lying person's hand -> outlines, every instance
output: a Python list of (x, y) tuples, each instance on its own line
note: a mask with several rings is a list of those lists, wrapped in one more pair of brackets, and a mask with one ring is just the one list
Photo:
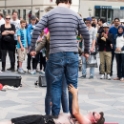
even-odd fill
[(71, 83), (68, 87), (69, 92), (73, 95), (77, 95), (77, 91), (78, 91)]
[(36, 51), (31, 51), (30, 54), (32, 56), (36, 56)]

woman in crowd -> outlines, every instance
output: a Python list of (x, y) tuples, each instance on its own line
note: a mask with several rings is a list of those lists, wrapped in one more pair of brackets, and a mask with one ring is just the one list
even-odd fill
[(6, 56), (8, 51), (9, 55), (9, 56), (11, 64), (11, 71), (14, 71), (15, 57), (15, 44), (16, 44), (14, 40), (15, 28), (16, 27), (12, 24), (10, 22), (11, 17), (8, 15), (5, 17), (5, 24), (1, 25), (1, 30), (2, 38), (1, 43), (2, 57), (2, 71), (5, 71), (6, 61)]
[(114, 46), (116, 55), (117, 65), (117, 78), (114, 79), (117, 80), (124, 81), (124, 27), (123, 26), (119, 26), (118, 29), (117, 35), (115, 39), (115, 45)]
[[(100, 79), (106, 78), (105, 77), (105, 73), (108, 73), (107, 74), (107, 79), (109, 80), (111, 79), (110, 75), (111, 71), (111, 57), (112, 59), (111, 51), (112, 43), (111, 38), (111, 34), (108, 34), (109, 30), (109, 25), (106, 23), (104, 23), (103, 26), (103, 33), (101, 33), (101, 36), (100, 34), (98, 42), (99, 46), (99, 50), (100, 60), (101, 69), (100, 67), (101, 71), (100, 69), (101, 75)], [(105, 63), (106, 65), (106, 72), (105, 71)]]
[(54, 118), (53, 116), (49, 116), (35, 115), (27, 116), (16, 118), (11, 119), (10, 121), (4, 122), (0, 122), (0, 124), (104, 124), (105, 121), (104, 114), (103, 112), (98, 113), (96, 112), (92, 112), (90, 113), (86, 116), (82, 115), (79, 110), (78, 100), (77, 93), (78, 95), (77, 90), (78, 89), (75, 89), (73, 85), (69, 85), (68, 90), (69, 88), (69, 91), (72, 95), (72, 113), (75, 118), (73, 118), (68, 114), (60, 114), (58, 118)]

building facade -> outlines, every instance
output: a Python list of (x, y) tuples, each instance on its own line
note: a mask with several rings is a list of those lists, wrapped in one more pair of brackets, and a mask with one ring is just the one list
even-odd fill
[[(35, 15), (39, 18), (41, 18), (45, 13), (45, 9), (50, 6), (56, 7), (55, 1), (57, 0), (0, 0), (0, 13), (1, 11), (4, 15), (7, 14), (13, 14), (11, 13), (15, 10), (19, 12), (18, 13), (19, 17), (24, 18), (22, 19), (28, 20), (31, 15)], [(78, 12), (79, 6), (79, 0), (72, 0), (73, 2), (71, 9), (75, 10), (74, 11)]]
[(124, 19), (124, 0), (80, 0), (79, 12), (80, 12), (85, 19), (85, 17), (94, 16), (98, 18), (104, 18), (109, 22), (110, 22), (115, 18), (117, 17), (121, 19)]

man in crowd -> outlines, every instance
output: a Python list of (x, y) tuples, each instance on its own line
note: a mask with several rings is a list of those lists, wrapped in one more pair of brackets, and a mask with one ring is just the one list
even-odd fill
[[(90, 53), (91, 53), (95, 52), (95, 48), (96, 36), (97, 33), (94, 27), (92, 27), (92, 23), (90, 22), (92, 22), (92, 18), (91, 17), (87, 17), (89, 18), (86, 18), (86, 24), (90, 34)], [(82, 77), (80, 78), (86, 78), (86, 73), (87, 75), (86, 70), (86, 59), (83, 55), (82, 58)], [(94, 70), (95, 68), (94, 67), (90, 67), (90, 74), (89, 79), (95, 78), (94, 77)]]
[[(120, 19), (119, 18), (115, 18), (114, 20), (114, 24), (109, 30), (109, 32), (112, 36), (112, 45), (114, 43), (115, 37), (117, 33), (117, 30), (120, 24)], [(115, 52), (114, 54), (114, 48), (112, 48), (112, 52), (111, 50), (112, 54), (112, 58), (111, 65), (111, 77), (113, 74), (113, 64)]]
[[(69, 9), (72, 2), (72, 0), (56, 0), (57, 7), (49, 12), (45, 15), (42, 18), (36, 26), (33, 33), (32, 38), (31, 48), (30, 51), (34, 50), (35, 48), (35, 43), (37, 38), (46, 26), (47, 27), (48, 27), (50, 31), (50, 52), (49, 59), (47, 63), (46, 72), (46, 76), (47, 82), (51, 83), (51, 87), (52, 105), (52, 114), (56, 119), (58, 116), (60, 111), (60, 107), (61, 91), (62, 90), (61, 86), (63, 75), (65, 75), (67, 82), (67, 84), (73, 84), (75, 88), (77, 87), (78, 71), (78, 54), (77, 41), (76, 36), (78, 35), (74, 32), (77, 32), (77, 28), (79, 30), (84, 39), (84, 47), (85, 45), (84, 53), (85, 57), (89, 57), (90, 39), (89, 32), (86, 26), (81, 18), (78, 14), (73, 11)], [(70, 93), (69, 96), (70, 105), (69, 106), (71, 114), (72, 112), (72, 96)]]
[[(15, 47), (17, 43), (17, 32), (20, 28), (20, 20), (18, 18), (18, 12), (17, 11), (13, 11), (12, 15), (11, 24), (13, 24), (15, 27), (16, 31), (14, 37), (15, 43)], [(15, 67), (15, 62), (13, 63), (11, 63), (11, 67), (7, 70), (11, 70), (9, 71), (13, 70), (12, 67), (16, 68)], [(15, 58), (15, 54), (14, 52), (14, 56)], [(16, 50), (16, 47), (15, 48)]]
[[(97, 32), (96, 45), (98, 50), (99, 48), (100, 43), (99, 45), (99, 43), (101, 39), (99, 39), (101, 34), (102, 34), (103, 31), (104, 33), (103, 26), (104, 22), (105, 24), (105, 19), (101, 18), (98, 20), (98, 23), (99, 27)], [(99, 67), (99, 72), (101, 75), (101, 70), (100, 72), (101, 68), (101, 64)], [(106, 64), (105, 65), (106, 67)]]
[[(3, 19), (3, 15), (4, 14), (0, 13), (0, 28), (2, 24), (5, 24), (5, 20)], [(2, 56), (1, 51), (1, 31), (0, 33), (0, 61)]]

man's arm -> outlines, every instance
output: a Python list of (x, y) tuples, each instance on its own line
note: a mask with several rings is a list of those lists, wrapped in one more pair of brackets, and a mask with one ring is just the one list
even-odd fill
[(38, 37), (45, 27), (47, 27), (48, 20), (48, 16), (46, 15), (42, 17), (42, 18), (38, 23), (34, 29), (32, 36), (31, 44), (30, 48), (30, 52), (34, 50), (35, 50), (35, 44)]
[(90, 49), (90, 35), (88, 30), (85, 24), (81, 18), (79, 18), (79, 24), (78, 29), (84, 40), (84, 44), (85, 48), (84, 49), (84, 53), (89, 53)]
[(83, 117), (80, 112), (79, 110), (78, 99), (77, 94), (77, 90), (78, 89), (74, 88), (74, 86), (70, 84), (68, 88), (70, 93), (72, 94), (72, 113), (73, 115), (77, 120), (80, 124), (84, 124), (83, 121)]

